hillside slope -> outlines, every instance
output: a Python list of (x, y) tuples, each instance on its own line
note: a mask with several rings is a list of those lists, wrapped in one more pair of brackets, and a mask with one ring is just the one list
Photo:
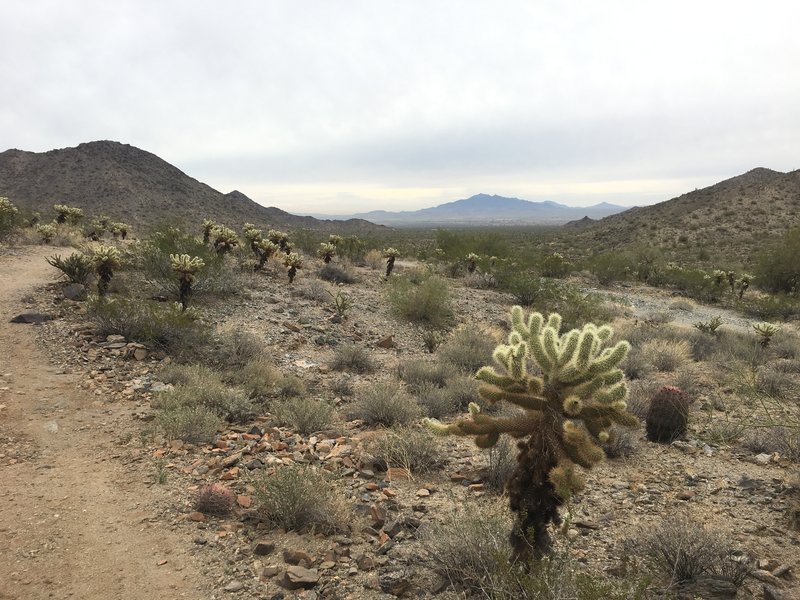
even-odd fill
[(765, 244), (795, 226), (800, 226), (800, 170), (784, 173), (762, 168), (756, 168), (744, 174), (652, 206), (634, 208), (579, 228), (571, 228), (564, 241), (590, 255), (609, 250), (624, 250), (636, 246), (659, 246), (675, 257), (690, 256), (695, 259), (706, 255), (710, 261), (736, 261), (747, 264)]
[(83, 208), (87, 215), (105, 214), (138, 227), (149, 227), (165, 221), (196, 223), (207, 217), (237, 228), (247, 221), (262, 225), (291, 228), (322, 229), (356, 233), (383, 229), (364, 220), (328, 221), (296, 216), (274, 207), (263, 207), (238, 191), (224, 194), (189, 176), (154, 154), (129, 145), (110, 141), (95, 141), (68, 148), (36, 153), (13, 149), (0, 153), (0, 195), (6, 196), (24, 211), (39, 211), (45, 218), (51, 214), (53, 204), (62, 203)]

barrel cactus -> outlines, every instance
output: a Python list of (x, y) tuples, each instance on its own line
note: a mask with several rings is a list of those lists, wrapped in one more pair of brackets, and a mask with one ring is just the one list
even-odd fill
[(689, 410), (689, 396), (682, 390), (673, 386), (664, 386), (652, 397), (646, 415), (646, 424), (647, 436), (650, 441), (662, 443), (670, 443), (686, 434)]
[(442, 435), (474, 436), (476, 444), (482, 448), (494, 447), (503, 433), (519, 439), (517, 464), (507, 486), (511, 508), (517, 515), (511, 538), (515, 556), (523, 560), (542, 557), (550, 552), (552, 541), (547, 527), (560, 523), (559, 507), (585, 485), (577, 467), (590, 468), (603, 459), (604, 453), (599, 444), (609, 439), (613, 423), (630, 427), (638, 426), (638, 419), (626, 410), (627, 385), (619, 365), (629, 351), (629, 344), (624, 341), (608, 346), (613, 331), (607, 326), (598, 327), (591, 323), (560, 335), (561, 316), (554, 313), (547, 318), (535, 311), (526, 318), (522, 308), (516, 305), (511, 312), (512, 328), (507, 344), (499, 344), (492, 355), (496, 366), (483, 366), (475, 376), (482, 383), (477, 393), (491, 405), (504, 400), (524, 410), (514, 416), (494, 416), (483, 413), (476, 403), (469, 404), (470, 416), (446, 425), (432, 418), (423, 421), (433, 432)]

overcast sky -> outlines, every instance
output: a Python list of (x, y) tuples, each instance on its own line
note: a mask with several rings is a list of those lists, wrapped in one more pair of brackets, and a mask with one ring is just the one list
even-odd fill
[(0, 5), (0, 149), (43, 151), (100, 139), (116, 140), (148, 150), (222, 192), (238, 189), (259, 202), (297, 213), (342, 213), (381, 208), (392, 210), (421, 208), (483, 192), (584, 206), (602, 201), (633, 205), (654, 203), (762, 166), (784, 171), (800, 168), (800, 1), (728, 1), (409, 0), (260, 0), (231, 2), (148, 0), (1, 0)]

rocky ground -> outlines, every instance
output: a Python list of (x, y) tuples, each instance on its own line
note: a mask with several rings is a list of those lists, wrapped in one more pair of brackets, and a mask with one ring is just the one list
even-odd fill
[[(1, 292), (3, 351), (0, 361), (0, 463), (5, 485), (0, 492), (4, 560), (0, 562), (0, 598), (84, 597), (301, 598), (462, 597), (427, 566), (420, 532), (458, 508), (505, 502), (485, 486), (486, 456), (467, 439), (442, 439), (442, 468), (424, 475), (377, 468), (363, 447), (375, 430), (343, 418), (330, 428), (307, 436), (277, 425), (270, 414), (221, 432), (213, 446), (194, 446), (153, 436), (151, 400), (163, 386), (158, 373), (171, 358), (124, 338), (99, 336), (85, 317), (83, 303), (64, 299), (53, 270), (43, 260), (53, 249), (27, 249), (0, 256), (1, 280), (13, 282)], [(599, 577), (624, 576), (631, 563), (623, 542), (673, 516), (688, 513), (708, 528), (728, 534), (741, 554), (754, 558), (756, 567), (738, 597), (799, 598), (797, 578), (800, 535), (786, 524), (787, 493), (797, 466), (780, 454), (757, 454), (740, 448), (711, 444), (701, 435), (713, 415), (697, 413), (687, 439), (666, 446), (647, 442), (643, 430), (634, 435), (635, 451), (626, 458), (608, 460), (588, 474), (588, 487), (571, 505), (571, 524), (558, 540), (568, 554)], [(398, 363), (426, 355), (423, 331), (389, 316), (379, 271), (353, 267), (360, 281), (343, 288), (354, 304), (346, 320), (334, 319), (330, 298), (309, 288), (332, 285), (315, 280), (312, 268), (304, 269), (291, 291), (280, 271), (251, 279), (248, 293), (234, 301), (200, 308), (219, 328), (250, 332), (258, 338), (278, 369), (302, 378), (311, 394), (344, 409), (352, 399), (335, 396), (333, 383), (346, 376), (356, 391), (369, 382), (395, 377)], [(353, 515), (346, 529), (332, 535), (275, 531), (259, 520), (251, 479), (258, 471), (289, 463), (314, 464), (336, 475)], [(505, 331), (511, 298), (491, 290), (460, 289), (454, 281), (456, 313), (463, 324)], [(687, 317), (658, 294), (626, 289), (611, 292), (625, 299), (619, 311), (641, 319), (649, 310), (668, 310), (687, 322), (702, 320), (697, 308)], [(337, 343), (351, 342), (368, 349), (380, 368), (368, 375), (333, 373), (329, 365)], [(236, 507), (228, 517), (214, 517), (196, 511), (192, 501), (199, 487), (221, 482), (236, 494)], [(8, 324), (10, 316), (28, 310), (50, 313), (54, 319), (37, 325)], [(727, 313), (725, 322), (738, 323), (742, 317)]]

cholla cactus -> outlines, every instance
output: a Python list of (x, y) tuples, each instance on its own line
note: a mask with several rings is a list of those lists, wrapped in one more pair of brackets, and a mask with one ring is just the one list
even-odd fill
[(13, 226), (18, 214), (18, 208), (5, 197), (0, 197), (0, 233), (2, 233)]
[(233, 230), (223, 225), (215, 225), (211, 231), (210, 236), (212, 239), (212, 245), (218, 254), (223, 255), (227, 253), (237, 246), (239, 242), (237, 235)]
[(725, 273), (725, 276), (732, 291), (734, 290), (736, 280), (736, 276), (734, 271), (730, 270)]
[(209, 219), (204, 219), (202, 223), (203, 239), (203, 244), (208, 244), (210, 240), (211, 232), (216, 225), (214, 221)]
[(191, 258), (188, 254), (176, 255), (178, 254), (170, 254), (170, 261), (172, 270), (178, 274), (179, 280), (179, 301), (183, 311), (187, 309), (192, 290), (192, 286), (194, 282), (197, 271), (205, 266), (204, 260), (196, 256)]
[(110, 225), (112, 235), (115, 239), (119, 237), (124, 240), (126, 239), (128, 233), (129, 227), (127, 224), (121, 222), (117, 222)]
[(727, 277), (727, 273), (719, 269), (716, 269), (712, 272), (711, 277), (713, 281), (716, 286), (722, 286), (725, 281)]
[(285, 252), (288, 244), (289, 244), (289, 235), (281, 231), (275, 230), (269, 230), (267, 235), (267, 239), (272, 242), (278, 246), (280, 250)]
[(76, 207), (71, 207), (61, 204), (57, 204), (52, 207), (56, 212), (56, 223), (61, 224), (66, 223), (74, 225), (78, 224), (84, 216), (83, 210)]
[(751, 325), (755, 332), (759, 337), (759, 343), (763, 349), (769, 345), (773, 336), (780, 330), (780, 326), (766, 322), (762, 322)]
[(328, 243), (329, 243), (336, 247), (337, 246), (341, 243), (343, 239), (341, 236), (334, 234), (330, 234), (329, 237)]
[(744, 294), (749, 287), (754, 277), (751, 275), (746, 273), (742, 273), (736, 282), (736, 286), (738, 289), (738, 296), (740, 300), (742, 299)]
[(317, 254), (323, 261), (326, 264), (330, 263), (332, 259), (336, 254), (336, 245), (330, 242), (326, 243), (324, 242), (320, 244), (320, 248), (318, 249)]
[(106, 295), (109, 283), (113, 275), (113, 270), (121, 266), (121, 257), (119, 252), (116, 247), (101, 245), (92, 250), (91, 259), (95, 272), (98, 276), (98, 296), (102, 297)]
[(390, 276), (392, 272), (396, 258), (399, 256), (399, 251), (393, 247), (389, 247), (383, 251), (383, 257), (387, 259), (386, 268), (386, 278)]
[(258, 262), (255, 268), (256, 272), (262, 270), (268, 259), (278, 251), (278, 246), (272, 242), (266, 239), (259, 239), (255, 245), (255, 251), (258, 258)]
[(262, 238), (262, 230), (258, 229), (253, 225), (249, 223), (245, 223), (243, 230), (243, 236), (247, 242), (252, 251), (258, 256), (257, 244)]
[(473, 273), (476, 269), (477, 265), (477, 261), (479, 260), (479, 256), (474, 253), (469, 253), (466, 258), (467, 264), (467, 269), (469, 273)]
[(287, 273), (289, 279), (289, 283), (292, 283), (296, 275), (298, 269), (303, 268), (303, 258), (299, 253), (291, 252), (285, 256), (283, 263), (288, 269)]
[(612, 423), (632, 427), (638, 425), (638, 418), (626, 411), (627, 388), (622, 370), (618, 366), (628, 353), (629, 343), (622, 341), (611, 347), (605, 347), (612, 335), (611, 327), (589, 324), (559, 336), (561, 317), (553, 312), (546, 321), (541, 313), (531, 313), (526, 320), (522, 307), (516, 306), (511, 310), (512, 328), (507, 344), (497, 346), (493, 354), (496, 367), (482, 367), (475, 376), (483, 383), (477, 393), (491, 405), (504, 400), (524, 409), (522, 415), (507, 417), (486, 415), (475, 402), (469, 405), (470, 416), (447, 425), (428, 418), (424, 424), (439, 435), (474, 436), (478, 447), (492, 448), (503, 432), (520, 439), (517, 466), (507, 486), (511, 507), (517, 517), (511, 540), (517, 558), (527, 559), (531, 551), (537, 559), (549, 552), (552, 547), (547, 525), (560, 523), (559, 506), (585, 485), (575, 466), (590, 468), (605, 456), (598, 443), (609, 440)]
[(36, 229), (37, 233), (41, 236), (43, 243), (50, 243), (53, 239), (57, 233), (57, 229), (55, 225), (47, 223), (49, 224), (42, 224), (36, 225)]

